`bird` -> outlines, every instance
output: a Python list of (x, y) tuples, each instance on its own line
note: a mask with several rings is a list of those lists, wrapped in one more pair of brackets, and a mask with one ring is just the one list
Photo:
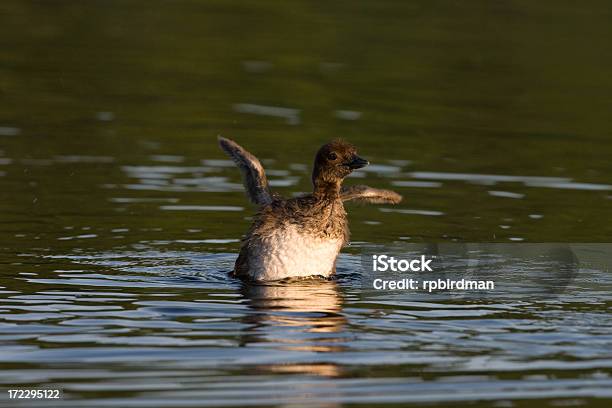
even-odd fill
[(358, 155), (355, 146), (343, 140), (336, 139), (320, 147), (315, 156), (312, 177), (313, 193), (286, 199), (271, 191), (263, 166), (255, 156), (231, 139), (218, 136), (219, 147), (230, 157), (240, 170), (248, 199), (259, 208), (242, 243), (231, 276), (246, 281), (258, 282), (279, 281), (319, 276), (325, 278), (332, 278), (336, 271), (336, 261), (341, 250), (349, 241), (349, 228), (344, 202), (353, 201), (398, 204), (403, 197), (394, 191), (374, 188), (364, 185), (342, 186), (344, 179), (355, 170), (366, 166), (370, 163)]

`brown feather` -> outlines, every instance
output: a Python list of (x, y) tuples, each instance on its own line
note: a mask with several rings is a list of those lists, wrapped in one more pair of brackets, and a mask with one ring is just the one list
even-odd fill
[(245, 186), (247, 195), (252, 203), (262, 206), (272, 203), (272, 194), (270, 190), (263, 166), (257, 158), (232, 140), (219, 136), (218, 139), (220, 147), (225, 151), (236, 164), (239, 168), (243, 177), (243, 182)]
[(401, 195), (391, 190), (379, 189), (374, 188), (364, 185), (356, 185), (354, 186), (343, 186), (340, 195), (342, 201), (347, 201), (352, 200), (370, 203), (383, 203), (398, 204), (402, 199)]

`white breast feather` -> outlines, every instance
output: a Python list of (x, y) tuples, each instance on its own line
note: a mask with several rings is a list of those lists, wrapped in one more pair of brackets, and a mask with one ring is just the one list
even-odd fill
[(265, 237), (259, 239), (251, 248), (251, 257), (249, 263), (249, 276), (255, 280), (278, 280), (293, 277), (302, 277), (320, 275), (327, 277), (332, 274), (335, 260), (342, 246), (342, 239), (323, 239), (299, 230), (296, 226), (290, 225), (282, 228)]

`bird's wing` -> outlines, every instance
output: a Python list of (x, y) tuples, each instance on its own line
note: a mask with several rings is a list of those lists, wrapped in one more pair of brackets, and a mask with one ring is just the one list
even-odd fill
[(364, 185), (356, 185), (354, 186), (342, 187), (340, 194), (342, 201), (356, 200), (357, 201), (371, 203), (386, 203), (397, 204), (402, 200), (402, 196), (394, 191), (374, 188)]
[(264, 169), (259, 160), (253, 155), (232, 140), (219, 136), (218, 139), (220, 147), (225, 151), (236, 164), (241, 171), (248, 198), (255, 204), (262, 206), (272, 203), (272, 197)]

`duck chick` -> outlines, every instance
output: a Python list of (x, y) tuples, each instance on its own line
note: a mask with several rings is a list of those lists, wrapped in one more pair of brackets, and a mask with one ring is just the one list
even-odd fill
[(335, 273), (336, 261), (342, 247), (348, 243), (349, 235), (348, 223), (343, 203), (350, 200), (374, 203), (399, 203), (403, 197), (393, 191), (377, 189), (362, 185), (343, 187), (342, 182), (352, 171), (369, 165), (368, 161), (358, 156), (354, 146), (342, 140), (336, 140), (322, 146), (316, 153), (312, 175), (313, 193), (287, 200), (271, 192), (263, 167), (258, 159), (235, 142), (219, 136), (219, 145), (235, 162), (241, 171), (248, 198), (260, 208), (244, 240), (232, 274), (241, 279), (253, 281), (271, 281), (297, 277), (318, 276), (329, 277)]

